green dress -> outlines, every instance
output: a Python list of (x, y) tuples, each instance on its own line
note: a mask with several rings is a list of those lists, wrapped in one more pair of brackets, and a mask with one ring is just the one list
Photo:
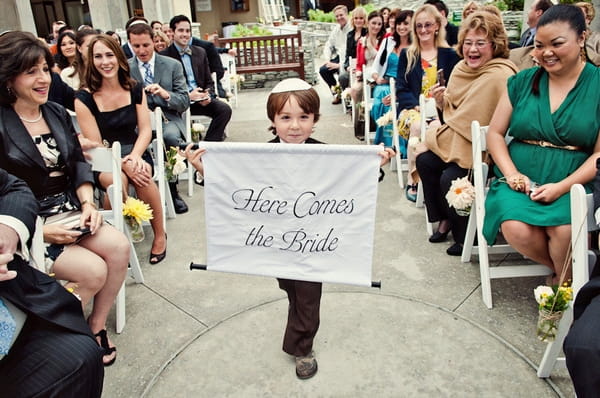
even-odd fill
[[(541, 184), (557, 182), (565, 178), (581, 166), (593, 152), (600, 127), (600, 69), (587, 62), (574, 87), (554, 114), (550, 112), (547, 72), (542, 74), (539, 84), (540, 93), (536, 97), (531, 90), (534, 75), (538, 68), (527, 69), (509, 78), (508, 83), (508, 94), (513, 108), (508, 135), (515, 138), (508, 146), (509, 153), (518, 171), (529, 177), (531, 181)], [(505, 183), (497, 179), (492, 182), (485, 204), (486, 211), (483, 230), (486, 239), (491, 245), (495, 240), (501, 223), (507, 220), (518, 220), (531, 225), (540, 226), (552, 226), (570, 224), (570, 198), (568, 192), (553, 202), (546, 204), (530, 200), (528, 195), (513, 190)], [(569, 145), (582, 147), (584, 151), (577, 151), (538, 146), (524, 143), (519, 140), (540, 140), (547, 141), (559, 146)], [(500, 170), (494, 166), (495, 177), (502, 177)]]

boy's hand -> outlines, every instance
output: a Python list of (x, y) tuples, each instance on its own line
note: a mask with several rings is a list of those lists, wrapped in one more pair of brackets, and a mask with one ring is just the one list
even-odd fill
[[(395, 156), (396, 153), (394, 149), (390, 147), (384, 147), (384, 149), (380, 152), (378, 154), (382, 159), (380, 165), (381, 166), (382, 166), (389, 162), (392, 157)], [(382, 146), (383, 148), (383, 144), (379, 144)]]

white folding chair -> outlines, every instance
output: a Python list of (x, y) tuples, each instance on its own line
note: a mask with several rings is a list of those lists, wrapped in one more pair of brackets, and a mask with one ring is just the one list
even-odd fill
[[(397, 108), (396, 97), (396, 89), (395, 82), (396, 82), (394, 78), (390, 78), (389, 80), (391, 103), (391, 110), (393, 117), (392, 123), (393, 125), (393, 131), (392, 142), (396, 152), (395, 156), (393, 160), (397, 173), (398, 182), (400, 187), (404, 189), (404, 178), (403, 171), (408, 169), (407, 159), (402, 159), (401, 155), (400, 146), (400, 140), (398, 128)], [(390, 166), (391, 170), (395, 168)]]
[[(572, 272), (573, 276), (572, 281), (573, 294), (575, 298), (580, 288), (589, 280), (589, 276), (596, 261), (595, 253), (588, 249), (588, 232), (598, 230), (598, 226), (595, 222), (593, 207), (593, 194), (586, 194), (584, 187), (578, 183), (570, 188), (571, 212), (571, 240)], [(555, 340), (547, 345), (546, 349), (537, 371), (537, 376), (541, 378), (548, 378), (554, 368), (564, 368), (566, 364), (564, 357), (559, 357), (565, 339), (573, 320), (573, 313), (572, 304), (564, 313), (559, 325)]]
[(375, 136), (376, 131), (371, 131), (371, 117), (370, 113), (373, 105), (372, 88), (365, 78), (362, 85), (363, 91), (363, 96), (364, 124), (364, 130), (365, 144), (370, 145), (374, 142)]
[(475, 214), (478, 242), (478, 250), (483, 301), (488, 308), (492, 308), (492, 303), (491, 280), (502, 278), (525, 277), (550, 275), (551, 271), (548, 267), (540, 264), (526, 265), (501, 265), (490, 267), (489, 260), (489, 254), (498, 253), (505, 253), (516, 252), (509, 244), (488, 245), (482, 232), (485, 215), (485, 199), (487, 191), (486, 185), (487, 179), (487, 164), (483, 161), (482, 152), (487, 150), (486, 141), (487, 127), (480, 127), (479, 122), (473, 121), (471, 126), (472, 132), (473, 160), (473, 173), (475, 193), (474, 205), (471, 209), (471, 217)]
[(233, 76), (237, 76), (235, 62), (235, 58), (226, 53), (224, 54), (220, 54), (221, 62), (225, 70), (225, 74), (221, 80), (221, 83), (226, 92), (230, 93), (232, 97), (229, 97), (230, 102), (236, 109), (238, 106), (238, 86), (237, 82), (233, 84), (231, 80)]
[(152, 115), (152, 128), (156, 133), (156, 137), (151, 144), (154, 162), (154, 174), (153, 179), (157, 182), (162, 205), (163, 205), (163, 223), (166, 229), (166, 218), (172, 219), (176, 218), (176, 215), (169, 185), (165, 173), (165, 151), (162, 120), (163, 114), (160, 107), (156, 107)]
[[(422, 93), (419, 97), (420, 128), (420, 135), (421, 142), (425, 142), (427, 127), (427, 119), (433, 117), (437, 117), (437, 111), (434, 99), (432, 98), (426, 98)], [(430, 237), (433, 233), (433, 223), (429, 222), (426, 206), (424, 206), (424, 197), (423, 184), (419, 182), (417, 189), (417, 196), (415, 204), (416, 208), (425, 207), (426, 231)]]
[[(102, 148), (95, 148), (88, 151), (92, 157), (92, 169), (96, 171), (107, 172), (112, 173), (113, 179), (113, 183), (107, 189), (107, 193), (111, 204), (112, 210), (104, 210), (101, 212), (105, 220), (127, 236), (130, 243), (130, 250), (129, 273), (134, 279), (136, 283), (144, 283), (144, 279), (135, 248), (130, 238), (128, 229), (124, 227), (122, 211), (123, 207), (123, 189), (121, 177), (121, 144), (117, 141), (112, 144), (112, 149)], [(124, 282), (116, 298), (116, 332), (121, 333), (125, 325), (126, 321), (125, 284)]]

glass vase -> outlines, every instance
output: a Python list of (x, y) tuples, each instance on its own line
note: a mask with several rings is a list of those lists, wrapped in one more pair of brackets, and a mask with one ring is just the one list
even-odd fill
[(544, 309), (539, 310), (537, 325), (536, 326), (536, 334), (539, 340), (546, 342), (551, 342), (555, 340), (558, 329), (559, 324), (562, 317), (563, 313), (562, 311), (552, 311)]
[(138, 243), (144, 240), (145, 236), (143, 229), (142, 224), (133, 217), (125, 216), (124, 219), (128, 229), (129, 229), (131, 239), (133, 243)]
[(471, 206), (468, 207), (463, 209), (455, 209), (456, 213), (460, 216), (469, 216), (471, 211)]

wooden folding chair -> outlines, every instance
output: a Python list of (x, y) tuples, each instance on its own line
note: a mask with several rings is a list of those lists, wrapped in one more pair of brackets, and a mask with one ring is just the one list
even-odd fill
[[(121, 147), (119, 142), (115, 141), (112, 146), (112, 149), (102, 148), (95, 148), (88, 151), (92, 157), (92, 169), (96, 171), (107, 172), (112, 173), (113, 179), (113, 183), (107, 188), (107, 192), (112, 209), (101, 211), (104, 219), (120, 231), (126, 235), (130, 243), (130, 250), (129, 273), (134, 279), (136, 283), (144, 283), (144, 279), (135, 248), (131, 240), (128, 229), (124, 227), (123, 216), (123, 187), (121, 177)], [(121, 333), (126, 323), (125, 280), (116, 298), (116, 332)]]
[[(570, 188), (571, 212), (571, 228), (572, 284), (574, 299), (580, 288), (589, 280), (589, 276), (596, 261), (596, 256), (593, 251), (588, 249), (588, 232), (599, 230), (598, 226), (595, 221), (593, 209), (593, 194), (586, 194), (584, 187), (578, 183)], [(559, 357), (565, 339), (573, 320), (573, 313), (572, 304), (564, 313), (559, 325), (555, 340), (547, 345), (545, 352), (537, 371), (537, 376), (541, 378), (548, 378), (554, 368), (562, 368), (566, 367), (565, 357)]]
[[(486, 139), (487, 127), (481, 127), (477, 121), (473, 121), (471, 126), (472, 132), (473, 160), (473, 172), (475, 195), (474, 205), (472, 205), (470, 218), (475, 216), (478, 241), (478, 250), (483, 301), (488, 308), (492, 308), (491, 279), (537, 276), (542, 276), (551, 274), (551, 270), (547, 267), (540, 264), (526, 265), (502, 265), (490, 267), (489, 260), (489, 254), (498, 253), (505, 253), (516, 252), (509, 244), (488, 245), (482, 232), (485, 215), (485, 199), (487, 192), (487, 164), (483, 161), (482, 152), (487, 150)], [(469, 240), (472, 246), (473, 239)]]

